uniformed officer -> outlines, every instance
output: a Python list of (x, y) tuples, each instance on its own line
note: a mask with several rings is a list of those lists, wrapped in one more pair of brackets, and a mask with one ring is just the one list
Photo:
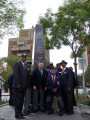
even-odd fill
[(27, 72), (26, 83), (26, 89), (24, 101), (24, 107), (23, 114), (24, 114), (26, 115), (30, 113), (29, 106), (31, 102), (31, 91), (32, 87), (31, 89), (32, 85), (32, 77), (31, 68), (30, 70), (32, 62), (27, 62), (26, 65), (27, 70), (26, 68)]
[(14, 74), (13, 85), (14, 96), (14, 100), (15, 114), (15, 118), (22, 119), (24, 119), (24, 117), (22, 113), (24, 99), (26, 88), (26, 79), (27, 73), (26, 68), (24, 63), (26, 60), (27, 55), (23, 53), (21, 56), (21, 59), (18, 63), (17, 61), (14, 67), (14, 69), (13, 76)]
[(62, 79), (61, 81), (60, 76), (57, 76), (56, 74), (56, 70), (54, 67), (51, 71), (51, 76), (48, 76), (46, 81), (47, 91), (47, 104), (48, 114), (52, 114), (53, 112), (52, 105), (53, 97), (56, 96), (57, 97), (57, 101), (59, 109), (59, 115), (63, 115), (63, 108), (62, 93)]
[(56, 69), (57, 69), (60, 76), (61, 76), (62, 68), (61, 69), (61, 64), (59, 63), (56, 64)]
[(67, 63), (66, 61), (62, 60), (61, 65), (62, 63), (62, 69), (63, 67), (62, 71), (61, 76), (63, 83), (63, 96), (64, 106), (65, 112), (69, 115), (73, 114), (73, 80), (72, 71), (68, 68), (66, 67)]

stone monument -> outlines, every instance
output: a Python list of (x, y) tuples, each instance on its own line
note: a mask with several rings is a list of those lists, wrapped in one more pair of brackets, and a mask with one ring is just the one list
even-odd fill
[(44, 69), (45, 67), (45, 54), (44, 43), (43, 32), (43, 28), (42, 24), (38, 23), (37, 25), (36, 23), (34, 35), (33, 46), (33, 52), (32, 57), (33, 69), (39, 68), (38, 67), (38, 63), (41, 59), (44, 64)]

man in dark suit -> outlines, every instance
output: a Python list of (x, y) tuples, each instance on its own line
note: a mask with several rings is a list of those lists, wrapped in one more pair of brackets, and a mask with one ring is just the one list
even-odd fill
[(51, 71), (51, 76), (47, 77), (46, 83), (48, 95), (47, 93), (47, 104), (48, 114), (52, 114), (53, 112), (52, 105), (53, 97), (56, 96), (57, 98), (58, 105), (59, 109), (59, 115), (63, 115), (63, 108), (62, 93), (62, 81), (59, 75), (58, 77), (56, 74), (56, 70), (54, 67)]
[(27, 114), (26, 115), (30, 113), (29, 107), (31, 100), (31, 91), (32, 83), (32, 79), (31, 66), (32, 62), (27, 62), (26, 65), (27, 71), (26, 84), (26, 89), (24, 101), (24, 107), (23, 114)]
[(67, 63), (67, 61), (66, 63), (63, 59), (61, 63), (63, 68), (61, 75), (61, 76), (63, 83), (63, 96), (64, 106), (65, 112), (69, 115), (73, 114), (73, 80), (72, 71), (68, 68), (66, 67)]
[(61, 76), (62, 68), (61, 69), (61, 65), (62, 64), (58, 63), (56, 64), (56, 68), (58, 72), (59, 76)]
[(73, 68), (71, 67), (68, 68), (71, 69), (73, 77), (73, 106), (76, 106), (76, 102), (74, 92), (75, 87), (78, 87), (78, 79), (79, 78), (75, 77), (75, 73), (73, 72)]
[[(34, 109), (33, 107), (35, 113), (36, 112), (39, 110), (38, 105), (40, 102), (40, 109), (43, 113), (45, 110), (44, 97), (45, 97), (44, 94), (45, 96), (46, 82), (46, 78), (48, 74), (46, 70), (42, 68), (44, 67), (44, 65), (42, 61), (40, 61), (38, 65), (38, 69), (37, 69), (33, 71), (33, 105)], [(40, 94), (40, 99), (39, 97)], [(41, 101), (38, 101), (39, 100)]]
[(14, 73), (13, 71), (14, 76), (13, 85), (14, 95), (14, 99), (15, 113), (15, 117), (19, 119), (24, 119), (24, 117), (22, 113), (22, 111), (24, 99), (26, 87), (26, 81), (27, 71), (24, 63), (26, 60), (27, 55), (23, 53), (21, 56), (21, 61), (17, 62), (16, 63), (14, 67)]
[(8, 77), (8, 83), (9, 87), (8, 85), (9, 89), (10, 95), (9, 101), (9, 105), (13, 106), (14, 104), (13, 89), (13, 81), (14, 77), (13, 73), (9, 75), (11, 76)]

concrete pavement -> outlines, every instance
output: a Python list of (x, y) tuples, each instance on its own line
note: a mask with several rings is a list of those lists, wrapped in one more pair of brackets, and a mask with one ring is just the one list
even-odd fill
[[(73, 115), (69, 115), (69, 116), (65, 114), (63, 116), (59, 116), (58, 113), (55, 113), (51, 115), (49, 115), (46, 113), (36, 112), (38, 113), (32, 113), (29, 115), (24, 117), (26, 118), (23, 120), (90, 120), (86, 118), (81, 116), (81, 114), (76, 112), (75, 110)], [(17, 120), (19, 119), (15, 119), (14, 108), (8, 105), (1, 107), (0, 108), (0, 118), (4, 119), (5, 120)]]

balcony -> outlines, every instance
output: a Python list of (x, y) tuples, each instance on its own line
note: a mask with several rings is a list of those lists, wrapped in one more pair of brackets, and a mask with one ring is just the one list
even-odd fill
[(27, 46), (17, 46), (11, 47), (11, 51), (13, 52), (22, 51), (30, 51), (31, 49), (30, 45), (25, 45)]
[(17, 41), (17, 45), (21, 46), (25, 44), (25, 41)]

